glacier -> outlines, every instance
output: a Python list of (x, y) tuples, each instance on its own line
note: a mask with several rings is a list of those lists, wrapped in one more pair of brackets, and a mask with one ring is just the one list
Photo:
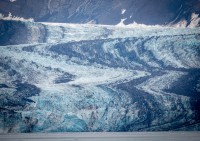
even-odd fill
[(123, 27), (115, 26), (84, 24), (37, 23), (17, 21), (1, 21), (0, 52), (0, 133), (54, 132), (103, 132), (107, 131), (111, 132), (152, 131), (200, 130), (200, 62), (200, 28), (180, 28), (153, 26), (134, 27), (126, 26)]

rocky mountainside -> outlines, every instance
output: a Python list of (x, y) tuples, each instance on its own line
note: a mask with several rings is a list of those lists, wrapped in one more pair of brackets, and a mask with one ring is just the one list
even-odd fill
[(0, 0), (0, 12), (5, 16), (7, 16), (9, 12), (14, 16), (17, 16), (27, 18), (34, 18), (35, 21), (44, 22), (53, 22), (76, 23), (91, 23), (111, 25), (115, 25), (119, 23), (123, 20), (123, 24), (131, 24), (134, 22), (141, 24), (145, 24), (152, 25), (158, 24), (163, 25), (184, 24), (184, 26), (188, 26), (192, 23), (193, 26), (199, 26), (198, 14), (200, 14), (200, 0)]
[(199, 28), (180, 28), (158, 27), (126, 27), (79, 24), (66, 24), (38, 23), (14, 21), (0, 21), (1, 26), (0, 45), (0, 133), (23, 132), (53, 132), (86, 131), (141, 131), (200, 130), (200, 39)]

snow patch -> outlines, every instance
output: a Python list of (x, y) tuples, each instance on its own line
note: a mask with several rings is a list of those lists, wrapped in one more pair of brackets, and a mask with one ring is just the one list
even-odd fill
[(122, 9), (121, 12), (122, 16), (126, 11), (126, 9)]
[(21, 21), (28, 21), (32, 22), (35, 20), (32, 18), (26, 19), (22, 17), (15, 16), (11, 16), (13, 15), (9, 12), (8, 16), (6, 17), (2, 14), (0, 12), (0, 20), (8, 20)]
[(127, 19), (125, 18), (123, 19), (121, 19), (120, 23), (119, 23), (115, 26), (119, 26), (120, 27), (121, 26), (125, 26), (124, 21)]
[(188, 27), (192, 28), (197, 27), (199, 26), (200, 20), (199, 14), (192, 13), (191, 18), (191, 22)]
[[(129, 24), (125, 25), (124, 22), (127, 18), (123, 18), (125, 19), (121, 19), (121, 21), (115, 26), (120, 27), (134, 28), (164, 28), (164, 26), (160, 25), (151, 25), (139, 24), (135, 22), (134, 22), (131, 24)], [(130, 18), (132, 17), (131, 15)]]

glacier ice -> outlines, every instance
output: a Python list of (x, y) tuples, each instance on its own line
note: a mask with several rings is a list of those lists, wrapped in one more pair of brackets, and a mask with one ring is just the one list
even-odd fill
[[(0, 106), (1, 110), (0, 115), (0, 133), (15, 132), (72, 132), (95, 131), (161, 131), (186, 129), (192, 125), (199, 125), (199, 118), (198, 101), (199, 103), (200, 53), (199, 28), (179, 28), (157, 27), (124, 27), (100, 25), (80, 24), (38, 23), (24, 22), (27, 27), (29, 42), (18, 44), (12, 38), (12, 44), (6, 43), (0, 46)], [(195, 83), (185, 85), (194, 95), (185, 94), (184, 87), (181, 92), (170, 88), (177, 87), (182, 87), (180, 84), (190, 82), (189, 79), (195, 80)], [(33, 39), (36, 34), (41, 34), (36, 36), (38, 38)], [(198, 130), (198, 127), (191, 130)], [(45, 31), (43, 36), (41, 31)]]

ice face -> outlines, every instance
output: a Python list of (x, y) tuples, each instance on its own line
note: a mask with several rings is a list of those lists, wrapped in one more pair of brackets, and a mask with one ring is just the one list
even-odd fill
[[(200, 54), (199, 29), (156, 27), (123, 27), (99, 25), (57, 24), (44, 23), (44, 25), (28, 22), (24, 24), (27, 28), (29, 41), (28, 44), (10, 45), (0, 46), (0, 105), (1, 109), (0, 116), (0, 132), (68, 132), (75, 131), (79, 132), (86, 131), (149, 131), (172, 130), (186, 129), (191, 130), (199, 130), (199, 126), (190, 127), (198, 123), (199, 119), (198, 101), (199, 103)], [(32, 39), (36, 33), (42, 33), (40, 27), (44, 30), (46, 34), (37, 35), (38, 39), (42, 38), (43, 40)]]

